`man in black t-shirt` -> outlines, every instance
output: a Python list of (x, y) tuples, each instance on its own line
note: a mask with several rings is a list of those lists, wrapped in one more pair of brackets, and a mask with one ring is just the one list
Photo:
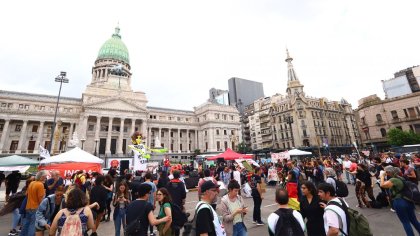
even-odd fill
[(255, 167), (255, 174), (252, 175), (251, 179), (251, 183), (252, 195), (254, 204), (253, 219), (253, 223), (259, 225), (257, 226), (264, 225), (264, 224), (261, 219), (261, 206), (263, 198), (263, 195), (261, 185), (261, 177), (262, 171), (259, 167)]
[(128, 234), (131, 236), (148, 236), (147, 232), (150, 225), (156, 225), (172, 220), (172, 216), (167, 216), (160, 219), (156, 219), (153, 213), (153, 207), (148, 201), (149, 197), (151, 193), (152, 189), (151, 185), (142, 183), (137, 189), (137, 194), (139, 197), (128, 205), (126, 212), (126, 223), (128, 226), (131, 222), (136, 221), (140, 216), (141, 231), (135, 234)]
[(10, 193), (14, 194), (15, 193), (16, 193), (20, 183), (21, 175), (19, 172), (20, 171), (12, 171), (12, 173), (6, 176), (8, 177), (5, 178), (6, 182), (5, 181), (6, 189), (6, 201), (8, 201)]
[(210, 205), (217, 196), (219, 192), (219, 185), (217, 185), (212, 181), (211, 180), (204, 182), (201, 186), (201, 190), (202, 196), (201, 200), (197, 205), (196, 209), (197, 213), (196, 222), (196, 231), (197, 235), (203, 234), (207, 234), (209, 236), (217, 236), (226, 235), (226, 234), (217, 215), (217, 214), (214, 210)]

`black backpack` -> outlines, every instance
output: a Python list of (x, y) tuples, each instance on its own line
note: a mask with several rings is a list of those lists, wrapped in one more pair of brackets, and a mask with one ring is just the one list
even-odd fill
[(172, 219), (171, 228), (175, 230), (177, 230), (181, 229), (188, 220), (188, 218), (185, 212), (183, 212), (181, 207), (176, 204), (172, 203), (171, 202), (171, 207)]
[(277, 236), (303, 236), (305, 235), (300, 224), (294, 216), (293, 213), (293, 209), (290, 209), (280, 208), (273, 213), (278, 214), (279, 218), (276, 224), (274, 235)]
[(333, 178), (335, 182), (336, 186), (336, 196), (339, 197), (347, 197), (349, 193), (347, 186), (343, 181), (338, 180), (334, 178)]
[[(194, 217), (192, 220), (187, 222), (184, 226), (184, 230), (182, 234), (182, 236), (195, 236), (197, 235), (196, 228), (196, 220), (198, 211), (203, 204), (207, 204), (205, 203), (200, 203), (200, 205), (196, 208), (195, 212)], [(213, 218), (210, 219), (213, 221)], [(210, 216), (213, 217), (213, 215)]]
[(410, 181), (408, 181), (402, 178), (398, 178), (403, 182), (403, 188), (401, 191), (403, 198), (415, 204), (420, 204), (420, 192), (417, 185), (414, 183)]

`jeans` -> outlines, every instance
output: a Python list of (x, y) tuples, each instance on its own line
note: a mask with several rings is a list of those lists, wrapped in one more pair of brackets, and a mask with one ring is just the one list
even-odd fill
[(25, 215), (22, 220), (22, 231), (20, 232), (20, 236), (34, 236), (35, 234), (35, 216), (36, 210), (28, 210), (27, 208)]
[(247, 230), (243, 222), (240, 222), (233, 225), (233, 232), (232, 236), (247, 236)]
[(346, 178), (347, 183), (350, 184), (352, 183), (352, 180), (350, 172), (348, 170), (344, 170), (344, 171)]
[(21, 215), (19, 213), (19, 208), (17, 208), (13, 210), (12, 215), (12, 225), (11, 229), (16, 229), (17, 226), (21, 217)]
[(253, 194), (254, 209), (253, 214), (253, 221), (260, 222), (261, 222), (261, 208), (262, 200), (260, 195), (258, 194), (260, 193), (257, 193)]
[(418, 233), (420, 234), (420, 224), (417, 220), (415, 210), (415, 206), (413, 203), (401, 198), (397, 198), (393, 200), (393, 206), (395, 210), (398, 217), (403, 225), (405, 231), (407, 236), (414, 236), (414, 233), (410, 223), (414, 226)]
[(126, 226), (126, 209), (122, 209), (120, 208), (115, 210), (117, 210), (117, 212), (112, 216), (114, 216), (115, 234), (115, 236), (120, 236), (120, 233), (121, 225), (123, 225), (124, 230)]

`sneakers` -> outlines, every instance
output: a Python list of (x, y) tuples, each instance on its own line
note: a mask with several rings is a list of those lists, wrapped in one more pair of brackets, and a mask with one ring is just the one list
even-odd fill
[(395, 213), (395, 211), (392, 207), (390, 210), (390, 211)]
[(9, 236), (15, 236), (19, 234), (15, 229), (14, 229), (10, 231), (8, 235)]
[(265, 225), (262, 221), (261, 222), (257, 222), (256, 224), (257, 226), (261, 226)]

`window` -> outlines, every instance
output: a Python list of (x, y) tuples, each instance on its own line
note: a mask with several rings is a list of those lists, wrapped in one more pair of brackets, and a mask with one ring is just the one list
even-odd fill
[(104, 125), (101, 125), (100, 127), (100, 131), (108, 131), (108, 126)]
[(224, 135), (227, 135), (227, 130), (224, 130)]
[(398, 115), (397, 111), (394, 110), (392, 111), (391, 112), (392, 119), (398, 119)]
[(380, 130), (382, 137), (386, 137), (386, 130), (383, 128), (380, 129)]
[(222, 115), (223, 119), (223, 120), (227, 120), (227, 115)]
[(219, 119), (220, 117), (220, 116), (217, 112), (215, 115), (215, 119)]
[(94, 125), (90, 124), (89, 123), (88, 130), (89, 131), (93, 131), (94, 129)]
[(163, 130), (162, 132), (161, 130), (161, 137), (165, 137), (164, 134)]
[(170, 135), (170, 137), (173, 137), (173, 132), (171, 130)]
[(66, 132), (68, 127), (64, 126), (63, 128), (62, 126), (62, 133), (65, 134)]
[[(207, 131), (205, 131), (205, 136), (207, 136)], [(207, 148), (206, 147), (206, 149), (207, 149)]]
[(128, 127), (125, 126), (123, 130), (124, 133), (125, 131), (125, 134), (128, 130)]
[(220, 141), (217, 141), (217, 149), (219, 152), (220, 148)]
[(219, 135), (219, 130), (217, 128), (216, 133), (216, 135)]
[(376, 119), (378, 122), (382, 122), (383, 121), (382, 118), (381, 114), (376, 114)]
[(362, 117), (361, 120), (362, 125), (366, 125), (365, 117)]
[(234, 120), (234, 116), (232, 115), (230, 115), (230, 120)]
[(8, 109), (13, 108), (13, 104), (12, 103), (8, 103), (8, 108), (10, 108)]
[(21, 124), (17, 124), (15, 128), (15, 131), (19, 131), (17, 132), (21, 131), (22, 125)]
[(38, 130), (38, 125), (33, 125), (32, 128), (32, 132), (37, 132)]
[(2, 102), (1, 107), (7, 107), (7, 103), (3, 103)]
[(23, 109), (24, 107), (24, 105), (23, 104), (19, 104), (19, 109)]
[(413, 118), (416, 117), (416, 113), (414, 108), (409, 108), (407, 109), (408, 111), (409, 117)]
[(181, 121), (181, 117), (177, 117), (177, 121)]
[(233, 129), (232, 131), (231, 129), (231, 135), (234, 135), (235, 134)]
[(180, 138), (182, 138), (182, 132), (180, 130), (179, 133)]
[(226, 150), (228, 148), (228, 144), (226, 140), (224, 143), (224, 149)]
[(4, 125), (5, 124), (0, 124), (0, 131), (3, 131)]
[(17, 150), (18, 144), (20, 142), (15, 140), (11, 142), (10, 148), (10, 152), (13, 153)]

